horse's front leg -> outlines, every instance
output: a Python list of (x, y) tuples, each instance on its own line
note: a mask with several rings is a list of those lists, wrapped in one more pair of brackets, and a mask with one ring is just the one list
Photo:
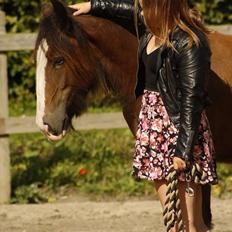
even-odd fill
[(125, 102), (124, 102), (122, 110), (123, 111), (123, 115), (127, 123), (129, 128), (134, 136), (136, 135), (137, 128), (138, 122), (138, 118), (140, 110), (141, 104), (141, 98), (140, 96), (137, 100), (133, 99), (132, 100), (128, 100)]

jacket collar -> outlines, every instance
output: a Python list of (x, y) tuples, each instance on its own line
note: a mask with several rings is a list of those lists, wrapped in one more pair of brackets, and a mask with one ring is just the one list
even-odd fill
[[(145, 48), (149, 42), (152, 36), (152, 34), (148, 32), (145, 32), (143, 36), (140, 38), (138, 52), (139, 58)], [(159, 49), (161, 52), (161, 53), (165, 50), (166, 46), (162, 45), (161, 44), (161, 48)], [(175, 40), (175, 34), (177, 33), (173, 33), (171, 36), (171, 40)], [(178, 31), (177, 30), (176, 28), (174, 32)]]
[[(140, 39), (139, 43), (138, 54), (138, 58), (141, 59), (141, 56), (143, 51), (146, 47), (150, 40), (152, 36), (152, 34), (147, 31), (146, 31)], [(164, 57), (168, 54), (168, 50), (169, 50), (165, 45), (161, 45), (161, 49), (160, 47), (159, 52), (157, 59), (157, 70), (161, 67), (163, 60)], [(170, 36), (170, 40), (171, 40), (175, 48), (177, 46), (179, 39), (181, 32), (180, 34), (181, 29), (177, 26), (174, 30)]]
[[(141, 56), (143, 51), (146, 47), (150, 40), (152, 36), (152, 34), (148, 32), (146, 32), (141, 38), (139, 44), (138, 54), (138, 58), (141, 59)], [(166, 46), (165, 45), (161, 45), (161, 47), (160, 47), (158, 52), (157, 61), (156, 66), (157, 64), (157, 70), (159, 70), (159, 69), (162, 65), (162, 61), (163, 55), (162, 55), (164, 51), (166, 48)]]

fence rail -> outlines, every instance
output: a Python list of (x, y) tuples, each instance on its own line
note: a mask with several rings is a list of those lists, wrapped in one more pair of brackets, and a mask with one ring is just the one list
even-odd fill
[[(7, 56), (5, 52), (10, 51), (32, 50), (34, 47), (36, 37), (36, 33), (27, 33), (7, 34), (5, 28), (5, 13), (0, 10), (0, 203), (8, 203), (10, 199), (10, 160), (9, 137), (10, 134), (21, 133), (30, 133), (39, 131), (35, 124), (35, 120), (34, 117), (8, 117), (8, 89), (7, 60)], [(123, 118), (122, 113), (119, 112), (115, 113), (111, 113), (85, 114), (79, 118), (73, 121), (74, 128), (79, 130), (84, 129), (86, 130), (91, 129), (99, 129), (122, 128), (126, 128), (127, 124)], [(232, 26), (228, 25), (222, 26), (212, 26), (211, 28), (225, 34), (232, 34)]]
[[(72, 124), (76, 130), (80, 130), (101, 129), (125, 128), (127, 127), (127, 125), (125, 121), (121, 112), (110, 112), (108, 113), (88, 113), (78, 118), (73, 120)], [(8, 135), (11, 134), (28, 133), (32, 133), (39, 132), (39, 130), (35, 123), (35, 117), (31, 116), (32, 117), (25, 117), (21, 116), (23, 117), (11, 117), (3, 119), (4, 118), (0, 118), (0, 136)]]
[(20, 33), (14, 34), (9, 33), (11, 34), (3, 34), (1, 35), (0, 46), (0, 52), (11, 51), (30, 50), (32, 50), (34, 47), (36, 38), (36, 34), (34, 33)]

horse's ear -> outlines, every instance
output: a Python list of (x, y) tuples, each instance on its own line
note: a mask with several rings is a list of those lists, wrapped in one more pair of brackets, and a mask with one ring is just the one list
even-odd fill
[(71, 33), (73, 31), (73, 27), (72, 20), (68, 13), (67, 9), (63, 3), (59, 0), (51, 0), (52, 6), (53, 6), (54, 16), (54, 20), (57, 26), (60, 30), (64, 32)]

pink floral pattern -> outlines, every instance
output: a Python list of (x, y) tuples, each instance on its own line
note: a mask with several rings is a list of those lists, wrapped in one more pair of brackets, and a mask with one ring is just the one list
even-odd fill
[[(135, 150), (133, 157), (133, 168), (132, 175), (138, 180), (140, 179), (157, 180), (165, 179), (168, 173), (170, 165), (172, 164), (172, 159), (174, 155), (178, 134), (178, 130), (170, 120), (159, 92), (147, 90), (145, 89), (142, 99), (142, 103), (139, 118), (138, 127), (136, 135)], [(216, 184), (218, 180), (216, 171), (215, 152), (212, 136), (208, 119), (204, 110), (203, 110), (200, 121), (198, 138), (194, 146), (193, 151), (194, 162), (197, 162), (207, 174), (207, 183)], [(182, 181), (185, 181), (185, 173), (181, 172), (178, 178)]]

